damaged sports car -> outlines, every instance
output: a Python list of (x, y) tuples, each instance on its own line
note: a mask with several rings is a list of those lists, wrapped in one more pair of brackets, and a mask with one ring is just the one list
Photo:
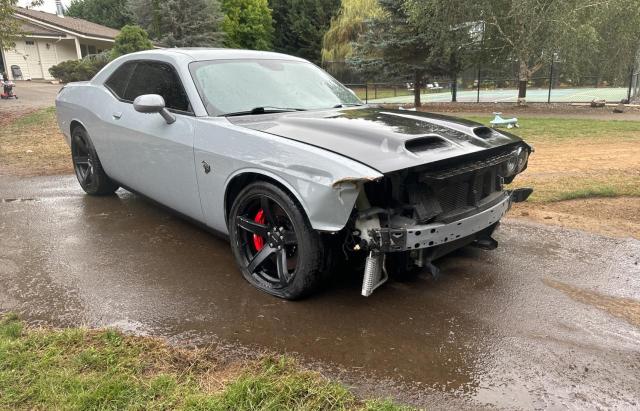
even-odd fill
[(70, 146), (75, 172), (81, 187), (90, 195), (111, 195), (120, 187), (141, 194), (227, 237), (241, 273), (253, 286), (280, 298), (295, 299), (313, 292), (337, 261), (361, 261), (363, 276), (362, 294), (367, 296), (387, 279), (387, 272), (402, 273), (425, 268), (436, 274), (434, 259), (470, 243), (489, 250), (498, 246), (491, 234), (512, 203), (526, 200), (532, 189), (507, 190), (503, 187), (526, 168), (532, 148), (514, 135), (465, 120), (417, 112), (393, 110), (365, 105), (349, 90), (319, 68), (304, 60), (276, 53), (221, 49), (166, 49), (128, 54), (110, 63), (90, 81), (67, 84), (56, 98), (58, 123)]

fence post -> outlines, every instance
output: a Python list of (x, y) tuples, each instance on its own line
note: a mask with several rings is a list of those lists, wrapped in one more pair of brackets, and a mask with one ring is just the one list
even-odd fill
[(374, 84), (374, 99), (375, 99), (379, 98), (377, 96), (377, 84)]
[(553, 78), (554, 64), (555, 56), (554, 58), (555, 52), (553, 56), (552, 54), (552, 58), (550, 68), (549, 82), (548, 97), (548, 105), (551, 101), (551, 91), (552, 93)]
[(481, 102), (480, 101), (480, 97), (481, 79), (481, 65), (479, 61), (478, 65), (477, 78), (477, 103)]
[(368, 103), (368, 83), (369, 82), (365, 83), (365, 103), (369, 104)]
[(627, 92), (627, 104), (631, 104), (631, 92), (633, 85), (633, 70), (634, 68), (632, 63), (631, 68), (631, 73), (629, 76), (629, 89)]

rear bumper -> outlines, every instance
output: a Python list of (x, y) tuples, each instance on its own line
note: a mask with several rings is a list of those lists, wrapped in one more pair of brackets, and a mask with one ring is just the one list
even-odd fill
[(531, 193), (532, 189), (517, 189), (512, 191), (505, 191), (503, 197), (493, 205), (474, 214), (449, 223), (436, 223), (413, 226), (409, 228), (383, 228), (371, 230), (370, 234), (373, 240), (372, 247), (382, 252), (395, 252), (436, 247), (471, 236), (484, 230), (500, 221), (510, 208), (512, 203), (525, 201)]

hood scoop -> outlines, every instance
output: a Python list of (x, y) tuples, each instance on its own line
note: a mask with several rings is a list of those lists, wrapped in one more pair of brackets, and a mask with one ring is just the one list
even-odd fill
[(405, 148), (409, 151), (413, 153), (417, 154), (436, 149), (446, 148), (452, 145), (446, 140), (438, 136), (433, 136), (428, 136), (420, 137), (409, 140), (405, 142)]
[(487, 139), (493, 137), (494, 135), (494, 130), (491, 128), (484, 126), (480, 126), (482, 127), (477, 127), (473, 129), (474, 134), (478, 137), (483, 139)]

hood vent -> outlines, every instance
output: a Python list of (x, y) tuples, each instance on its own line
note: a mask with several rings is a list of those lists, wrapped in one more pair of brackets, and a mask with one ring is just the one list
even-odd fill
[(405, 144), (405, 148), (409, 151), (415, 153), (419, 153), (435, 149), (448, 147), (450, 146), (449, 142), (437, 136), (425, 136), (406, 141)]
[(477, 127), (473, 129), (474, 134), (478, 137), (483, 139), (487, 139), (493, 137), (494, 135), (494, 130), (491, 128), (484, 126), (480, 127)]

